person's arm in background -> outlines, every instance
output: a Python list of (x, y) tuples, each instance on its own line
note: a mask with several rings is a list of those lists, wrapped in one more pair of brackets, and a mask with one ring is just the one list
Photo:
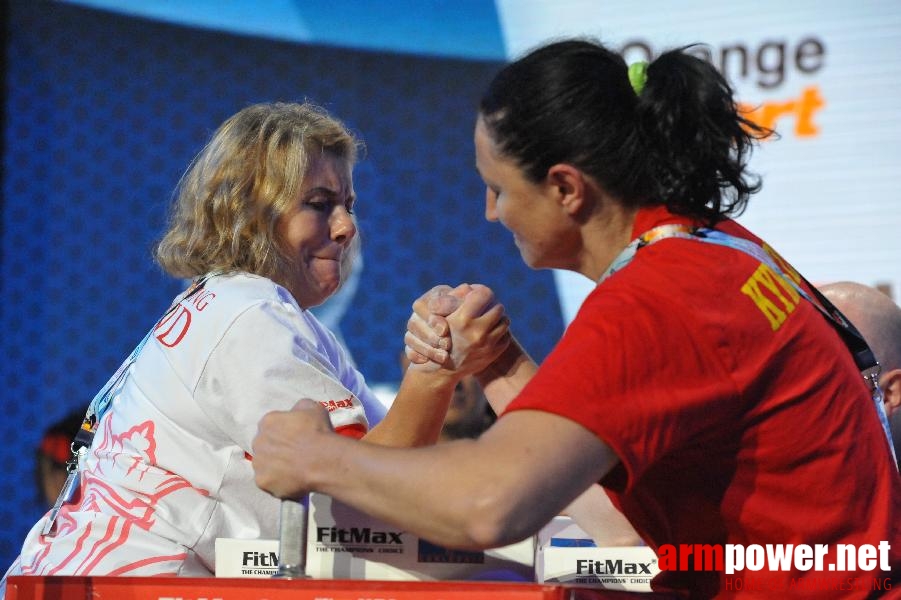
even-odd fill
[(615, 507), (606, 492), (600, 484), (593, 484), (563, 510), (561, 514), (571, 517), (576, 524), (587, 533), (599, 547), (630, 546), (639, 546), (645, 543), (623, 514)]
[[(446, 360), (449, 351), (454, 347), (446, 318), (462, 304), (466, 292), (460, 289), (464, 287), (452, 288), (446, 285), (440, 285), (431, 289), (413, 303), (414, 311), (408, 323), (408, 330), (405, 340), (407, 357), (413, 365), (424, 365), (430, 362), (439, 364)], [(496, 414), (500, 415), (537, 371), (537, 365), (510, 333), (509, 343), (500, 355), (483, 369), (475, 373), (489, 403)]]
[(457, 305), (460, 309), (451, 318), (454, 328), (452, 339), (455, 351), (452, 359), (448, 352), (433, 354), (440, 360), (432, 363), (411, 364), (406, 370), (395, 400), (382, 421), (363, 437), (365, 441), (388, 446), (418, 446), (434, 443), (438, 439), (456, 384), (465, 376), (496, 360), (509, 344), (508, 322), (503, 306), (497, 302), (492, 291), (487, 287), (466, 285), (459, 288), (461, 296)]

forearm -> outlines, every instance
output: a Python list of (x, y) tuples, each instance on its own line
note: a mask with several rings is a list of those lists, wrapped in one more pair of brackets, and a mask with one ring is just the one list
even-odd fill
[[(508, 544), (533, 534), (612, 465), (616, 459), (597, 438), (562, 418), (524, 411), (502, 420), (478, 440), (462, 440), (414, 450), (379, 447), (330, 436), (322, 440), (311, 440), (319, 455), (333, 457), (332, 461), (311, 461), (308, 488), (324, 493), (396, 526), (439, 544), (461, 548), (486, 548)], [(570, 443), (561, 448), (558, 439), (569, 439)], [(584, 456), (596, 456), (600, 461), (585, 461)]]
[(364, 436), (365, 441), (386, 446), (407, 447), (427, 445), (435, 443), (440, 433), (455, 386), (459, 377), (445, 372), (434, 371), (428, 372), (414, 367), (407, 369), (395, 399), (383, 420)]
[(467, 483), (476, 480), (493, 481), (489, 473), (483, 473), (484, 463), (469, 464), (466, 455), (474, 443), (469, 440), (413, 449), (399, 449), (360, 443), (343, 448), (345, 440), (336, 440), (339, 446), (331, 450), (338, 459), (329, 466), (315, 467), (310, 474), (311, 488), (409, 532), (443, 545), (459, 548), (480, 548), (486, 545), (485, 536), (479, 531), (475, 516), (479, 514), (480, 490)]
[(487, 368), (476, 375), (492, 408), (497, 414), (501, 414), (510, 402), (515, 398), (537, 371), (538, 367), (514, 337), (511, 336), (511, 342), (500, 356)]

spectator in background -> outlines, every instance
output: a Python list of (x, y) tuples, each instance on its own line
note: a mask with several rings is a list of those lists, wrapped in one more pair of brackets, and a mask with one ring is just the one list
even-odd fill
[[(476, 438), (490, 426), (495, 420), (496, 416), (488, 401), (477, 379), (470, 375), (461, 379), (456, 386), (442, 426), (438, 441), (445, 441)], [(402, 372), (409, 368), (410, 361), (403, 352), (400, 358)]]
[(820, 291), (855, 325), (869, 345), (881, 367), (879, 383), (884, 395), (884, 406), (889, 422), (896, 458), (901, 460), (901, 308), (886, 294), (873, 287), (851, 281), (842, 281), (819, 286)]
[(71, 444), (83, 421), (85, 415), (83, 410), (69, 413), (49, 426), (44, 432), (36, 451), (35, 462), (35, 471), (37, 491), (40, 505), (45, 510), (53, 505), (62, 489), (67, 476), (67, 463), (72, 457)]
[(476, 378), (470, 375), (460, 380), (455, 388), (440, 435), (440, 441), (446, 441), (458, 439), (476, 438), (488, 428), (495, 421), (496, 417), (487, 400), (481, 386)]

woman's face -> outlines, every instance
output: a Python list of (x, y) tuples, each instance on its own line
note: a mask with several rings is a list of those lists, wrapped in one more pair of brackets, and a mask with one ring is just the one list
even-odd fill
[(352, 179), (352, 166), (348, 161), (326, 152), (313, 156), (296, 202), (279, 220), (277, 228), (291, 262), (286, 285), (301, 307), (307, 309), (321, 304), (337, 290), (347, 274), (341, 270), (349, 267), (351, 261), (341, 260), (351, 247), (351, 241), (358, 231), (352, 214), (355, 198)]
[(527, 179), (514, 161), (499, 154), (494, 142), (481, 118), (477, 121), (474, 137), (477, 169), (486, 185), (486, 220), (499, 222), (510, 231), (525, 263), (532, 268), (567, 268), (572, 260), (563, 241), (565, 233), (560, 206), (556, 201), (553, 186), (546, 181), (534, 183)]

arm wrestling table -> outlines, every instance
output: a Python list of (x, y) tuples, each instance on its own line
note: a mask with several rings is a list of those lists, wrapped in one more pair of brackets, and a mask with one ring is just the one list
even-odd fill
[(138, 577), (10, 576), (5, 600), (481, 600), (640, 600), (644, 598), (664, 598), (655, 594), (593, 589), (575, 586), (521, 583), (457, 581), (425, 582), (297, 579), (293, 580), (231, 578)]

